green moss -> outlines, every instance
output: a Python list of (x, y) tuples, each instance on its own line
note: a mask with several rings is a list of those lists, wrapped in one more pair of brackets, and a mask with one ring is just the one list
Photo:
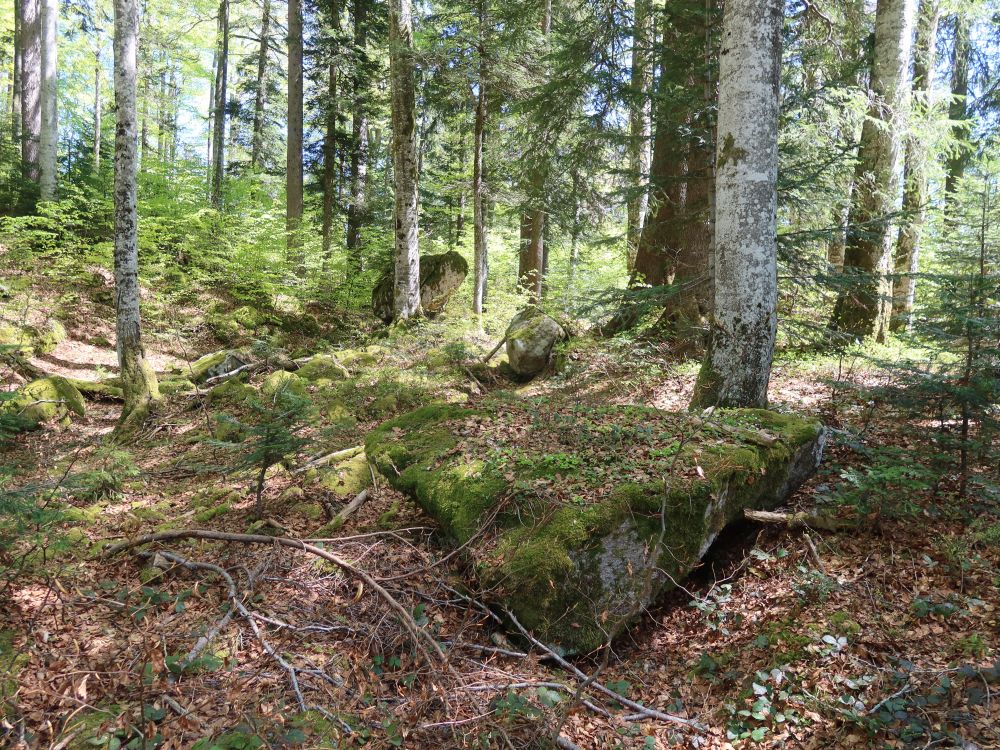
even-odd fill
[(230, 502), (226, 501), (216, 506), (205, 508), (194, 515), (194, 520), (200, 523), (205, 523), (212, 520), (217, 517), (225, 515), (230, 512), (231, 508)]
[[(479, 536), (471, 551), (482, 584), (511, 607), (523, 624), (545, 639), (584, 652), (601, 645), (650, 601), (656, 592), (687, 575), (721, 529), (750, 505), (781, 500), (802, 445), (811, 447), (820, 427), (806, 419), (754, 410), (723, 412), (711, 424), (686, 414), (674, 415), (643, 407), (607, 407), (581, 411), (577, 405), (499, 399), (474, 410), (453, 406), (428, 406), (387, 422), (371, 433), (365, 445), (369, 458), (394, 487), (408, 493), (461, 545)], [(527, 453), (519, 436), (525, 429), (534, 434), (533, 444), (551, 446), (551, 453)], [(495, 421), (502, 425), (493, 438), (481, 437)], [(651, 561), (649, 551), (659, 549), (659, 558)], [(486, 522), (493, 524), (481, 537)]]
[(15, 644), (17, 634), (11, 630), (0, 630), (0, 718), (6, 717), (9, 707), (8, 700), (12, 699), (19, 686), (19, 675), (21, 671), (27, 664), (29, 656), (26, 650), (19, 649)]
[(82, 395), (68, 379), (58, 376), (51, 376), (33, 381), (22, 388), (15, 398), (4, 404), (7, 410), (18, 414), (30, 425), (35, 427), (54, 419), (65, 419), (71, 412), (80, 416), (85, 416), (85, 403)]
[(213, 387), (209, 392), (207, 397), (210, 405), (223, 405), (231, 407), (236, 407), (244, 405), (256, 395), (254, 389), (244, 382), (237, 378), (233, 378)]
[(173, 377), (162, 380), (158, 386), (162, 395), (172, 395), (180, 393), (185, 393), (194, 391), (197, 387), (191, 381), (186, 378), (180, 377)]
[(345, 380), (351, 377), (346, 367), (333, 355), (317, 355), (295, 372), (298, 377), (311, 381), (327, 380), (332, 381)]
[(265, 395), (273, 396), (280, 390), (285, 390), (290, 393), (304, 398), (307, 397), (307, 381), (294, 373), (282, 370), (278, 370), (269, 374), (265, 379), (261, 385), (261, 390)]

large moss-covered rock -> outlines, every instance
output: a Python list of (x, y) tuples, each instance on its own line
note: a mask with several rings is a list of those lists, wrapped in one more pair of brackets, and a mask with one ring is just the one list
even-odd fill
[(719, 411), (709, 423), (693, 415), (622, 406), (589, 409), (574, 403), (493, 401), (475, 409), (452, 406), (428, 406), (381, 425), (366, 441), (366, 455), (395, 488), (410, 493), (458, 545), (466, 544), (483, 586), (542, 639), (567, 651), (586, 652), (614, 637), (664, 590), (677, 584), (693, 569), (723, 528), (749, 508), (774, 508), (817, 467), (826, 434), (818, 421), (761, 410)]
[[(468, 273), (468, 264), (464, 257), (453, 250), (447, 253), (422, 256), (420, 260), (420, 288), (422, 309), (425, 315), (432, 316), (441, 311), (454, 291), (462, 284)], [(387, 323), (393, 320), (394, 275), (390, 273), (383, 276), (375, 286), (372, 296), (372, 309), (374, 314)]]
[(350, 376), (350, 371), (340, 362), (336, 356), (323, 354), (314, 356), (294, 373), (300, 378), (310, 381), (316, 382), (325, 380), (330, 381), (347, 380)]
[(182, 368), (182, 374), (194, 383), (201, 384), (210, 379), (233, 372), (251, 361), (247, 354), (238, 350), (223, 350), (202, 356), (187, 368)]
[(3, 402), (6, 410), (18, 414), (28, 427), (36, 427), (48, 421), (65, 419), (72, 413), (82, 417), (85, 413), (85, 402), (81, 393), (68, 379), (58, 376), (51, 376), (33, 381), (20, 389), (16, 397), (9, 401)]
[(526, 378), (533, 377), (543, 371), (548, 364), (555, 345), (567, 339), (568, 335), (563, 327), (555, 320), (536, 307), (528, 307), (515, 315), (506, 331), (506, 351), (510, 367), (519, 377)]

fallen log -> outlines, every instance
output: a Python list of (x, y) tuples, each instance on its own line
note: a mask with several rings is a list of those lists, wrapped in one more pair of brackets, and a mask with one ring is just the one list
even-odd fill
[(856, 518), (837, 518), (832, 516), (805, 512), (786, 513), (748, 509), (744, 509), (744, 517), (748, 520), (761, 523), (784, 525), (791, 529), (801, 528), (805, 527), (830, 531), (836, 531), (856, 527), (858, 522)]

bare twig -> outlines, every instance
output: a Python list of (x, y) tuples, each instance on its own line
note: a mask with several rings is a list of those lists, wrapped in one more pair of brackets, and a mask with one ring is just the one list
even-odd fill
[(395, 597), (366, 572), (333, 553), (297, 539), (259, 535), (227, 533), (207, 530), (181, 529), (145, 535), (113, 545), (106, 550), (106, 555), (110, 557), (132, 548), (154, 542), (192, 538), (248, 544), (279, 545), (301, 550), (331, 562), (375, 591), (389, 606), (397, 616), (428, 663), (433, 667), (435, 661), (432, 654), (443, 664), (447, 664), (447, 658), (436, 640), (418, 626), (410, 614)]
[[(596, 681), (592, 681), (590, 686), (621, 704), (649, 718), (681, 725), (702, 732), (706, 731), (705, 727), (696, 721), (646, 707), (625, 697)], [(568, 671), (581, 681), (587, 681), (591, 678), (552, 649), (537, 639), (523, 626), (509, 609), (505, 609), (505, 613), (520, 633), (536, 647), (545, 653), (564, 669)]]
[(487, 364), (492, 357), (497, 353), (502, 346), (506, 343), (507, 339), (506, 334), (491, 351), (483, 358), (482, 363)]

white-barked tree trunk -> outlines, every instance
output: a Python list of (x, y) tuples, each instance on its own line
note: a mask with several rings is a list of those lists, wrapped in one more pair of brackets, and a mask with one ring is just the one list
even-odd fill
[(390, 50), (393, 173), (395, 185), (395, 208), (394, 212), (395, 258), (394, 318), (398, 320), (410, 318), (421, 314), (419, 274), (420, 270), (418, 242), (418, 153), (416, 129), (412, 7), (411, 0), (390, 0), (389, 34)]
[(41, 33), (41, 56), (40, 104), (41, 126), (39, 137), (39, 183), (41, 200), (54, 201), (57, 181), (58, 119), (57, 110), (57, 69), (58, 48), (57, 36), (59, 5), (58, 0), (41, 0), (40, 9)]
[(153, 401), (159, 397), (155, 373), (146, 359), (141, 339), (140, 312), (140, 294), (138, 274), (137, 150), (136, 70), (138, 39), (138, 0), (115, 0), (114, 71), (116, 113), (114, 167), (114, 256), (117, 324), (117, 349), (122, 387), (125, 402), (117, 430), (126, 433), (143, 422)]
[(714, 284), (715, 299), (708, 351), (697, 380), (692, 407), (723, 406), (754, 407), (765, 406), (777, 325), (776, 199), (779, 92), (783, 0), (726, 0), (720, 62), (716, 199), (716, 262)]

